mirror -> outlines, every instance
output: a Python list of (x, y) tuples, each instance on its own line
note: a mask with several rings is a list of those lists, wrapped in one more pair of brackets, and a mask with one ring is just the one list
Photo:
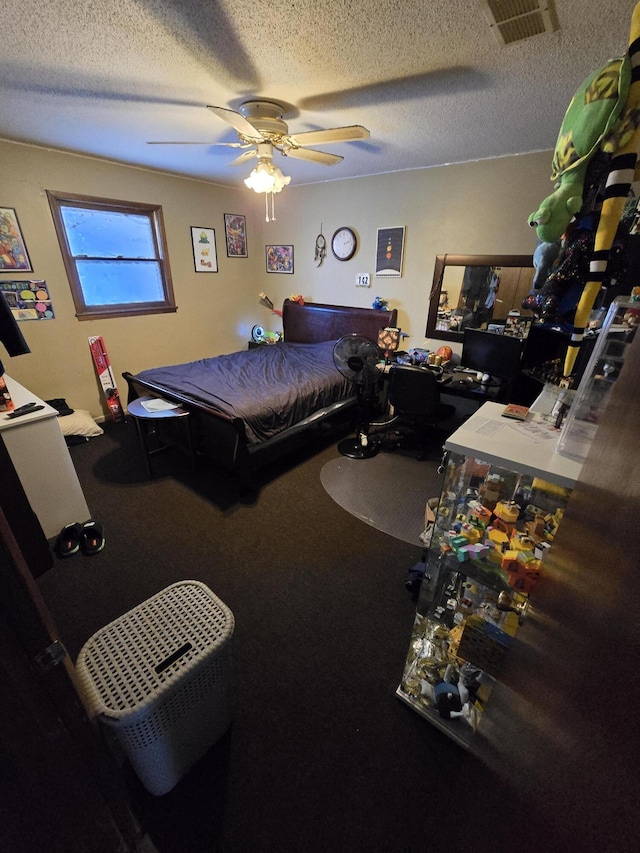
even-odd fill
[[(532, 255), (437, 255), (436, 260), (427, 321), (426, 337), (443, 340), (463, 342), (465, 327), (503, 331), (508, 327), (511, 334), (524, 337), (533, 319), (532, 312), (523, 310), (520, 303), (530, 293), (535, 272)], [(519, 317), (509, 317), (510, 311), (519, 312)]]

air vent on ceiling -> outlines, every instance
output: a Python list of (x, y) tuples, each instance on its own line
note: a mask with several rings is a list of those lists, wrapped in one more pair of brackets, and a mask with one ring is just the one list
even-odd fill
[(480, 0), (480, 5), (490, 25), (491, 30), (499, 43), (503, 45), (508, 45), (542, 33), (555, 31), (558, 27), (557, 18), (551, 0)]

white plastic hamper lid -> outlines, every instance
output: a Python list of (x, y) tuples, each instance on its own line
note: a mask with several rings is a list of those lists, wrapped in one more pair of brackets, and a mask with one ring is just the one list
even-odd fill
[(176, 687), (176, 683), (212, 654), (216, 646), (223, 646), (233, 633), (234, 617), (229, 608), (203, 583), (195, 581), (182, 581), (170, 586), (96, 632), (84, 645), (76, 663), (76, 671), (91, 715), (102, 714), (112, 718), (127, 717), (133, 709), (140, 710)]

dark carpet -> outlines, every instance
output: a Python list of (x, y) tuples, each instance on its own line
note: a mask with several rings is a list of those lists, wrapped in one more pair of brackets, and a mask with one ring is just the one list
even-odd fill
[[(483, 851), (555, 849), (552, 839), (534, 843), (532, 815), (504, 780), (499, 779), (396, 698), (416, 608), (404, 584), (408, 569), (420, 558), (421, 549), (365, 523), (338, 505), (322, 487), (322, 468), (339, 456), (333, 439), (317, 439), (259, 474), (256, 499), (242, 503), (232, 480), (203, 466), (197, 473), (174, 451), (155, 458), (156, 478), (148, 480), (132, 424), (106, 424), (105, 435), (70, 449), (92, 514), (105, 525), (106, 549), (91, 558), (81, 554), (59, 561), (38, 582), (73, 660), (92, 633), (176, 580), (193, 579), (206, 583), (233, 611), (237, 623), (233, 641), (233, 724), (228, 733), (167, 796), (149, 795), (125, 764), (122, 768), (123, 784), (138, 818), (161, 853), (226, 853), (264, 851)], [(422, 464), (426, 479), (434, 475), (440, 449)]]

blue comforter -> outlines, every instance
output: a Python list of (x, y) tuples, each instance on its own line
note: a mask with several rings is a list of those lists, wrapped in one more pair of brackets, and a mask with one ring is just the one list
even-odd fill
[(284, 342), (182, 364), (150, 369), (137, 374), (138, 378), (155, 383), (171, 392), (182, 394), (217, 411), (244, 420), (247, 443), (251, 445), (262, 442), (293, 426), (322, 408), (354, 396), (354, 386), (340, 374), (333, 361), (334, 340), (319, 343), (305, 344)]

